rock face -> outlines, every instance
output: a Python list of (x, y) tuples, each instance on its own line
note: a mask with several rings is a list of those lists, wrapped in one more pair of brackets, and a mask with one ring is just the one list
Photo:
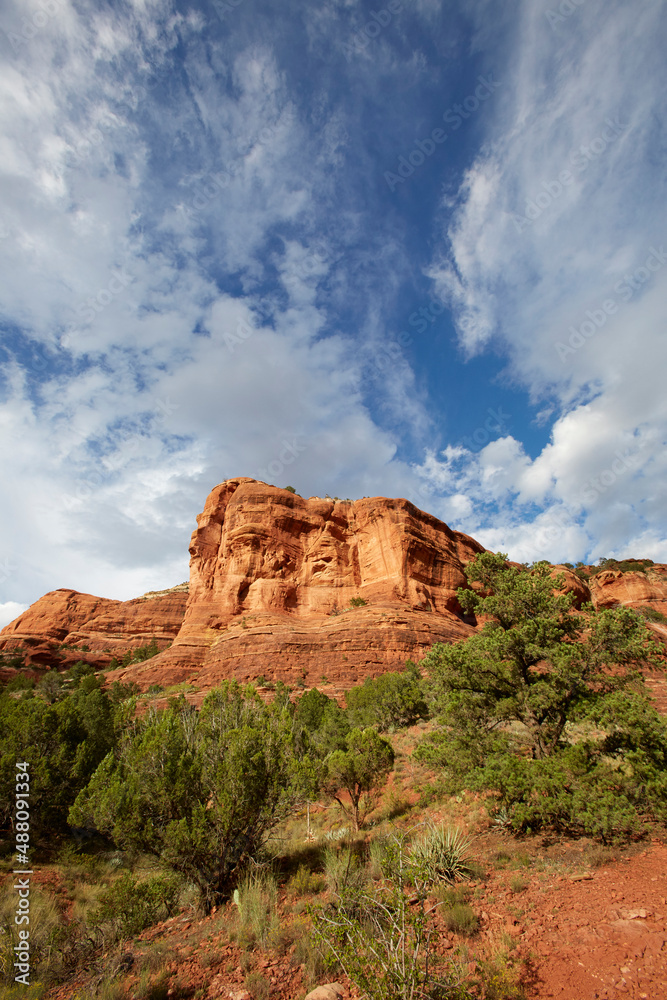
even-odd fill
[(159, 648), (165, 648), (177, 635), (184, 617), (189, 585), (183, 584), (168, 591), (148, 594), (136, 599), (124, 602), (105, 599), (67, 589), (56, 590), (46, 594), (0, 632), (0, 652), (9, 653), (19, 648), (27, 651), (26, 663), (38, 666), (67, 666), (78, 660), (87, 660), (101, 666), (107, 666), (113, 656), (120, 657), (126, 652), (156, 639)]
[(189, 679), (206, 689), (231, 676), (246, 681), (260, 677), (311, 686), (328, 681), (346, 687), (370, 675), (403, 668), (407, 659), (421, 656), (435, 641), (451, 641), (471, 635), (474, 626), (464, 621), (455, 590), (465, 583), (464, 567), (484, 547), (403, 500), (376, 498), (347, 502), (316, 498), (309, 499), (242, 477), (222, 483), (210, 493), (191, 540), (190, 593), (182, 627), (172, 647), (140, 667), (132, 667), (132, 678), (142, 686)]
[(631, 607), (649, 606), (663, 614), (667, 614), (667, 566), (655, 565), (647, 568), (645, 572), (622, 572), (618, 570), (607, 570), (597, 574), (589, 580), (591, 598), (596, 607), (610, 607), (620, 603)]
[[(403, 499), (367, 498), (353, 502), (300, 496), (247, 478), (224, 481), (210, 493), (191, 541), (190, 583), (122, 603), (63, 589), (48, 593), (0, 633), (0, 653), (23, 647), (34, 665), (65, 665), (82, 658), (100, 665), (155, 638), (163, 651), (148, 661), (109, 673), (109, 679), (134, 680), (141, 688), (190, 681), (203, 691), (231, 677), (244, 681), (261, 679), (341, 690), (384, 671), (402, 669), (408, 658), (419, 659), (434, 642), (464, 639), (474, 631), (475, 622), (464, 618), (455, 594), (465, 582), (464, 568), (484, 547)], [(598, 608), (622, 603), (635, 607), (648, 605), (667, 614), (667, 566), (652, 566), (644, 573), (606, 571), (584, 580), (564, 567), (567, 589), (575, 592), (577, 604), (591, 600)], [(654, 628), (667, 639), (667, 626), (658, 623)], [(78, 649), (57, 649), (63, 642)]]

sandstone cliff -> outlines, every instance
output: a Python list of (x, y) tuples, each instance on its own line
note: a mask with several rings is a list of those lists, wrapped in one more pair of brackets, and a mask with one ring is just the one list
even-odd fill
[(245, 478), (224, 481), (210, 493), (191, 540), (190, 591), (184, 622), (173, 647), (131, 673), (141, 686), (189, 679), (207, 688), (230, 676), (246, 681), (260, 676), (313, 686), (327, 678), (333, 684), (347, 686), (386, 669), (402, 669), (408, 658), (418, 657), (436, 641), (451, 641), (471, 634), (473, 626), (463, 620), (455, 589), (465, 583), (464, 567), (483, 547), (404, 500), (376, 498), (348, 502), (300, 496)]
[(0, 652), (9, 653), (18, 649), (26, 650), (26, 664), (38, 666), (67, 666), (78, 660), (86, 660), (101, 667), (107, 666), (112, 659), (156, 639), (159, 649), (168, 646), (177, 635), (184, 617), (188, 593), (187, 583), (170, 590), (152, 593), (124, 602), (100, 598), (68, 589), (61, 589), (47, 593), (0, 632)]
[[(408, 658), (418, 659), (436, 641), (455, 641), (471, 634), (476, 624), (463, 616), (455, 592), (465, 584), (464, 566), (484, 547), (403, 499), (367, 498), (354, 502), (302, 497), (244, 477), (218, 484), (209, 496), (191, 539), (190, 583), (122, 603), (63, 589), (48, 593), (0, 633), (0, 652), (24, 647), (35, 665), (58, 666), (84, 658), (106, 667), (111, 659), (156, 638), (163, 651), (156, 657), (109, 674), (110, 679), (135, 680), (143, 690), (155, 682), (164, 686), (188, 680), (204, 691), (229, 676), (245, 681), (263, 678), (311, 687), (328, 683), (339, 690), (386, 670), (401, 670)], [(583, 580), (565, 568), (567, 588), (575, 592), (578, 604), (591, 599), (596, 606), (648, 606), (667, 614), (667, 566), (652, 566), (643, 574), (610, 570)], [(77, 649), (57, 649), (64, 643)], [(655, 627), (667, 636), (664, 624)]]

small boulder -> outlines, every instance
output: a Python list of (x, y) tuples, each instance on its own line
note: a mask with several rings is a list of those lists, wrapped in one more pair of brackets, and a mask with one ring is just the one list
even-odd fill
[(318, 986), (306, 996), (305, 1000), (341, 1000), (345, 993), (344, 988), (338, 983), (331, 983)]

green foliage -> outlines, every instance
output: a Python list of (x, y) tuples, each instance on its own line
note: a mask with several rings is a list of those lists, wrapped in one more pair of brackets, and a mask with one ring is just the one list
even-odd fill
[[(336, 750), (327, 757), (322, 778), (322, 787), (341, 807), (345, 813), (351, 817), (356, 831), (360, 829), (365, 818), (375, 804), (375, 796), (384, 784), (393, 766), (394, 753), (390, 743), (379, 735), (375, 729), (369, 728), (364, 729), (356, 728), (349, 732), (345, 750)], [(349, 797), (349, 804), (345, 801), (344, 794)]]
[(285, 490), (291, 492), (289, 493), (295, 494), (297, 493), (296, 489), (292, 486), (287, 486), (286, 485)]
[(326, 848), (324, 855), (324, 875), (327, 888), (332, 895), (339, 896), (344, 892), (352, 888), (361, 888), (366, 882), (366, 874), (363, 868), (359, 855), (348, 846), (331, 846)]
[(654, 565), (653, 561), (649, 559), (635, 560), (637, 559), (617, 560), (609, 558), (600, 560), (599, 566), (596, 570), (594, 576), (607, 570), (615, 570), (623, 572), (634, 572), (645, 573), (647, 568)]
[(172, 916), (176, 909), (180, 888), (179, 880), (173, 876), (155, 876), (140, 882), (135, 879), (129, 872), (124, 872), (115, 882), (101, 893), (98, 906), (91, 916), (91, 922), (94, 926), (106, 923), (114, 924), (118, 938), (136, 937), (143, 930), (161, 920)]
[(367, 678), (362, 685), (353, 688), (346, 693), (346, 700), (349, 717), (354, 726), (375, 726), (382, 732), (394, 727), (404, 727), (414, 724), (418, 719), (428, 717), (428, 709), (422, 692), (420, 671), (412, 661), (408, 661), (405, 671), (398, 673), (385, 673), (375, 679)]
[(279, 926), (277, 911), (277, 885), (275, 877), (272, 872), (259, 868), (247, 872), (234, 895), (234, 901), (238, 909), (239, 932), (238, 937), (240, 946), (246, 948), (256, 945), (266, 947)]
[(118, 681), (114, 681), (108, 691), (110, 699), (114, 705), (118, 705), (139, 694), (139, 688), (136, 682), (132, 681), (125, 683)]
[(309, 732), (315, 732), (320, 729), (323, 723), (326, 709), (332, 705), (334, 701), (316, 688), (313, 688), (300, 697), (296, 703), (295, 716), (297, 723)]
[(352, 608), (362, 607), (367, 605), (367, 601), (360, 597), (352, 597), (349, 603)]
[(0, 652), (0, 667), (15, 669), (19, 669), (25, 666), (25, 661), (26, 651), (21, 647), (17, 647), (10, 651)]
[(298, 699), (294, 709), (294, 725), (300, 745), (309, 756), (314, 769), (313, 776), (314, 783), (321, 782), (327, 756), (333, 751), (346, 749), (350, 726), (346, 713), (338, 704), (336, 700), (328, 697), (314, 687)]
[(30, 677), (25, 672), (19, 672), (7, 682), (3, 690), (8, 693), (35, 689), (35, 684), (34, 678)]
[[(386, 839), (382, 856), (383, 878), (379, 883), (342, 883), (329, 905), (310, 909), (313, 925), (313, 934), (330, 968), (340, 967), (363, 995), (372, 1000), (431, 998), (439, 1000), (463, 1000), (470, 996), (449, 969), (436, 975), (430, 946), (434, 908), (428, 905), (425, 884), (416, 876), (409, 859), (404, 837), (398, 836)], [(416, 884), (416, 900), (408, 888)]]
[(643, 617), (646, 620), (654, 623), (667, 624), (667, 616), (656, 608), (650, 605), (645, 605), (635, 609), (637, 613)]
[(50, 670), (41, 678), (37, 685), (36, 693), (49, 704), (62, 700), (68, 693), (64, 685), (62, 676), (56, 670)]
[(94, 677), (96, 672), (95, 667), (86, 661), (80, 660), (73, 664), (66, 675), (71, 682), (72, 689), (78, 688), (86, 677)]
[(267, 707), (252, 688), (243, 690), (237, 683), (226, 683), (208, 694), (199, 713), (184, 701), (162, 711), (152, 710), (126, 728), (113, 753), (107, 756), (70, 811), (70, 823), (95, 826), (122, 846), (151, 853), (199, 887), (204, 910), (229, 893), (241, 867), (256, 855), (273, 826), (290, 811), (300, 794), (302, 765), (296, 755), (291, 711), (276, 701)]
[(324, 880), (322, 876), (316, 873), (311, 872), (305, 865), (300, 865), (296, 873), (290, 879), (288, 885), (288, 891), (295, 896), (301, 896), (314, 894), (320, 892), (324, 886)]
[(158, 654), (160, 651), (155, 637), (147, 644), (139, 647), (133, 650), (129, 650), (119, 659), (114, 656), (109, 665), (109, 670), (113, 670), (128, 666), (134, 663), (144, 662)]
[(259, 972), (253, 972), (248, 975), (245, 980), (245, 986), (253, 1000), (268, 1000), (271, 993), (271, 985), (270, 980), (266, 976)]
[(30, 790), (31, 834), (37, 838), (66, 830), (68, 809), (115, 742), (115, 734), (112, 705), (93, 675), (80, 679), (79, 687), (52, 705), (39, 698), (17, 700), (4, 693), (0, 697), (0, 730), (3, 735), (3, 750), (0, 760), (0, 826), (7, 827), (12, 811), (15, 765), (16, 760), (30, 763)]
[(479, 926), (479, 920), (473, 909), (468, 903), (458, 902), (444, 909), (443, 914), (445, 925), (449, 931), (466, 936), (472, 936), (477, 933)]
[(13, 885), (14, 879), (6, 878), (0, 892), (0, 996), (22, 998), (42, 996), (38, 989), (39, 984), (51, 983), (63, 974), (65, 961), (63, 945), (65, 929), (53, 897), (33, 882), (30, 888), (30, 923), (29, 928), (30, 962), (30, 979), (36, 988), (33, 993), (24, 984), (18, 984), (18, 990), (14, 992), (16, 970), (13, 964), (17, 959), (13, 950), (19, 943), (19, 927), (15, 922), (17, 907), (17, 895)]
[(473, 874), (470, 851), (471, 841), (459, 830), (429, 824), (424, 835), (414, 843), (410, 851), (410, 861), (412, 866), (418, 870), (421, 879), (426, 885), (441, 881), (452, 883), (469, 879)]
[(552, 577), (550, 565), (539, 562), (529, 569), (507, 567), (505, 556), (483, 553), (466, 570), (469, 582), (478, 582), (485, 597), (471, 590), (458, 591), (463, 608), (489, 617), (486, 626), (469, 640), (449, 646), (435, 645), (423, 663), (430, 674), (429, 693), (433, 710), (439, 714), (442, 728), (421, 744), (416, 756), (444, 767), (450, 789), (493, 789), (509, 823), (517, 830), (546, 826), (608, 838), (629, 834), (639, 826), (638, 813), (649, 812), (659, 820), (667, 814), (667, 729), (644, 692), (640, 662), (656, 663), (659, 650), (642, 618), (626, 607), (596, 611), (589, 605), (576, 613), (571, 594), (558, 593), (564, 582), (562, 576)]

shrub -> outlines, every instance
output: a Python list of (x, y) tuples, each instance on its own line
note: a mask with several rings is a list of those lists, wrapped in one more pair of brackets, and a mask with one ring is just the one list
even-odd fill
[(346, 693), (346, 703), (353, 725), (362, 726), (375, 726), (382, 732), (394, 727), (402, 727), (414, 724), (418, 719), (428, 717), (428, 710), (421, 687), (421, 678), (419, 669), (409, 660), (405, 671), (384, 673), (375, 679), (367, 678), (362, 685), (353, 688)]
[(472, 936), (477, 933), (479, 926), (479, 921), (477, 916), (471, 906), (466, 903), (456, 903), (443, 911), (443, 918), (448, 931), (467, 936)]
[(334, 847), (326, 847), (324, 854), (324, 876), (327, 888), (332, 895), (339, 897), (351, 888), (358, 888), (365, 882), (366, 874), (360, 862), (358, 855), (349, 847), (341, 849)]
[(248, 974), (245, 980), (245, 985), (253, 1000), (267, 1000), (270, 995), (271, 989), (270, 981), (262, 974), (258, 972)]
[(246, 874), (234, 895), (234, 902), (238, 909), (239, 931), (239, 940), (250, 946), (256, 943), (265, 948), (278, 923), (277, 910), (277, 885), (275, 877), (271, 872), (263, 869), (257, 869)]
[(360, 597), (352, 597), (349, 603), (352, 608), (356, 608), (368, 605), (367, 604), (367, 601)]
[(413, 844), (410, 853), (411, 864), (417, 869), (420, 879), (427, 883), (432, 884), (439, 881), (454, 882), (469, 879), (473, 874), (470, 852), (471, 842), (461, 831), (431, 824), (421, 839)]
[(297, 871), (290, 879), (287, 888), (291, 895), (298, 896), (302, 896), (320, 892), (325, 883), (323, 876), (312, 872), (304, 865), (300, 865)]
[(639, 560), (635, 559), (617, 560), (609, 558), (600, 560), (599, 566), (595, 571), (595, 576), (607, 570), (615, 570), (623, 572), (634, 572), (645, 573), (646, 569), (654, 565), (653, 561), (649, 559), (645, 559)]
[(667, 616), (656, 608), (650, 605), (645, 605), (635, 609), (637, 613), (650, 622), (665, 624), (667, 624)]
[[(356, 728), (349, 733), (345, 750), (337, 750), (330, 754), (325, 762), (326, 769), (321, 780), (322, 789), (332, 797), (353, 821), (355, 831), (359, 831), (365, 818), (374, 806), (377, 794), (386, 781), (394, 762), (394, 752), (390, 743), (378, 735), (377, 731), (371, 728), (362, 729)], [(349, 798), (349, 805), (344, 797), (345, 793)]]
[(386, 840), (382, 865), (385, 878), (378, 884), (355, 886), (344, 885), (329, 906), (311, 909), (313, 936), (330, 968), (337, 964), (361, 992), (371, 1000), (412, 1000), (416, 997), (444, 1000), (469, 996), (450, 969), (448, 975), (437, 977), (430, 957), (431, 925), (434, 909), (427, 906), (425, 883), (417, 883), (417, 900), (411, 900), (406, 890), (412, 878), (411, 868), (403, 836)]
[(14, 692), (27, 690), (31, 690), (35, 688), (35, 683), (34, 678), (27, 676), (25, 673), (21, 672), (12, 677), (5, 685), (3, 689), (7, 692)]
[(300, 763), (296, 755), (291, 711), (278, 700), (266, 706), (253, 689), (242, 690), (238, 684), (228, 682), (208, 694), (199, 713), (183, 700), (132, 722), (117, 745), (105, 759), (72, 808), (69, 821), (80, 826), (96, 825), (99, 830), (112, 836), (119, 846), (144, 851), (157, 857), (198, 886), (204, 911), (228, 895), (237, 878), (239, 869), (257, 854), (273, 826), (290, 811), (301, 794)]
[(112, 923), (119, 938), (134, 937), (147, 927), (172, 915), (176, 907), (180, 890), (180, 882), (172, 876), (154, 876), (142, 882), (135, 880), (129, 872), (125, 872), (100, 895), (98, 908), (91, 916), (91, 924), (98, 926), (104, 923)]
[[(115, 742), (113, 708), (106, 694), (101, 691), (95, 677), (85, 675), (77, 688), (53, 704), (48, 704), (41, 698), (13, 699), (4, 692), (0, 696), (0, 727), (3, 743), (0, 759), (0, 787), (7, 789), (14, 784), (15, 761), (28, 761), (30, 765), (31, 839), (66, 831), (68, 809)], [(10, 796), (0, 796), (0, 827), (9, 825), (12, 810)]]
[[(447, 646), (435, 645), (423, 663), (429, 674), (429, 692), (433, 708), (440, 714), (441, 729), (422, 742), (416, 757), (443, 766), (450, 790), (493, 790), (510, 825), (518, 831), (546, 827), (608, 839), (630, 835), (640, 828), (642, 813), (661, 821), (667, 814), (667, 728), (643, 691), (642, 661), (659, 665), (659, 648), (642, 618), (626, 607), (596, 610), (588, 604), (578, 613), (571, 593), (563, 593), (564, 576), (552, 577), (552, 567), (543, 561), (528, 568), (508, 567), (505, 555), (485, 552), (465, 568), (469, 582), (481, 585), (483, 598), (473, 589), (457, 591), (463, 609), (488, 617), (483, 629), (466, 641)], [(579, 731), (575, 739), (568, 724), (576, 723)]]

